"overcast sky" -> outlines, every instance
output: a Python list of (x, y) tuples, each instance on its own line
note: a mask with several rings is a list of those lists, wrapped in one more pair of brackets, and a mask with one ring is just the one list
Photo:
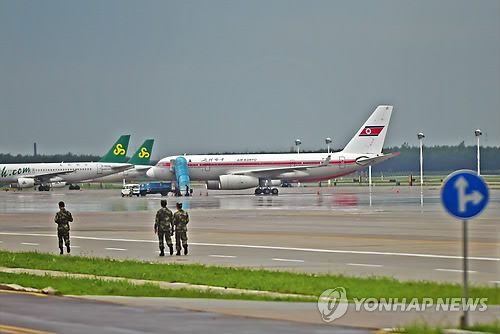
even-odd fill
[(72, 152), (103, 155), (121, 134), (132, 134), (129, 151), (135, 150), (145, 139), (154, 138), (153, 160), (170, 154), (236, 151), (288, 151), (296, 138), (302, 139), (302, 150), (325, 148), (324, 138), (331, 137), (335, 148), (343, 147), (379, 104), (391, 104), (395, 107), (384, 147), (403, 144), (418, 145), (417, 132), (424, 132), (426, 145), (475, 144), (474, 129), (482, 128), (481, 144), (500, 146), (500, 1), (496, 0), (336, 0), (251, 0), (129, 1), (125, 0), (43, 1), (0, 0), (0, 153), (29, 154), (33, 153), (33, 142), (37, 142), (39, 153), (48, 154)]

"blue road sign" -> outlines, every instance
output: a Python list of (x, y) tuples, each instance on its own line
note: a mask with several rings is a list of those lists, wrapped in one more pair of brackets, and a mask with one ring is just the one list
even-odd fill
[(476, 172), (469, 170), (460, 170), (452, 173), (447, 177), (441, 191), (441, 196), (442, 204), (452, 216), (461, 219), (469, 219), (478, 216), (484, 209), (488, 203), (489, 197), (488, 187), (481, 177), (477, 176)]

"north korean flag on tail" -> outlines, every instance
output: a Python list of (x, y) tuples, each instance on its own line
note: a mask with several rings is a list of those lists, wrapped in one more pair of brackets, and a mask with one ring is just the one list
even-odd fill
[(366, 126), (361, 132), (359, 136), (378, 136), (384, 128), (384, 126)]

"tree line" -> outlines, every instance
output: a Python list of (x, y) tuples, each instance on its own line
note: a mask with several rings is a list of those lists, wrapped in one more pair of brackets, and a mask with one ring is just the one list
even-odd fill
[(80, 155), (69, 153), (64, 154), (48, 155), (20, 155), (4, 154), (0, 153), (0, 163), (6, 164), (23, 163), (49, 163), (72, 162), (88, 162), (92, 161), (96, 162), (102, 158), (101, 156), (93, 155), (86, 155), (84, 154)]
[[(460, 169), (466, 169), (477, 170), (477, 146), (465, 146), (463, 142), (458, 145), (452, 146), (423, 146), (423, 162), (424, 172), (445, 173)], [(384, 148), (383, 153), (399, 152), (399, 155), (389, 160), (377, 165), (373, 166), (372, 172), (380, 172), (390, 174), (398, 173), (411, 174), (419, 174), (420, 162), (419, 146), (409, 146), (406, 142), (403, 145), (399, 146)], [(20, 155), (0, 154), (0, 163), (45, 163), (99, 161), (102, 156), (92, 155), (78, 155), (70, 153), (53, 155)], [(482, 174), (500, 174), (500, 147), (491, 147), (481, 147), (480, 153)], [(315, 151), (307, 151), (307, 153), (314, 153), (327, 152), (323, 149)], [(282, 152), (257, 152), (260, 153), (284, 153)], [(157, 163), (152, 160), (152, 164)]]

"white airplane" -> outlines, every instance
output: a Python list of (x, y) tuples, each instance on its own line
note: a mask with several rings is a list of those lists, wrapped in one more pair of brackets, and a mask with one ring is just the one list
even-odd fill
[(72, 185), (88, 179), (95, 178), (120, 172), (131, 168), (134, 166), (125, 162), (130, 135), (122, 135), (105, 156), (99, 162), (45, 163), (8, 164), (0, 165), (0, 184), (11, 184), (20, 188), (28, 188), (40, 184), (39, 191), (48, 191), (52, 187), (63, 187), (67, 184), (70, 184), (70, 189), (79, 189), (79, 185), (74, 187)]
[(393, 108), (393, 106), (377, 106), (377, 108), (342, 151), (334, 153), (245, 154), (217, 155), (197, 155), (169, 156), (159, 161), (156, 166), (150, 169), (146, 174), (151, 178), (163, 180), (176, 180), (175, 169), (175, 162), (177, 157), (184, 157), (187, 163), (189, 176), (192, 181), (205, 181), (208, 189), (234, 190), (245, 189), (256, 187), (255, 194), (278, 194), (278, 188), (271, 188), (275, 180), (312, 181), (317, 181), (335, 178), (352, 173), (358, 170), (394, 157), (397, 153), (383, 154), (382, 150)]
[(115, 182), (125, 180), (134, 180), (143, 178), (147, 178), (146, 172), (154, 166), (149, 165), (151, 156), (152, 148), (154, 143), (154, 139), (147, 139), (127, 162), (129, 164), (133, 165), (133, 167), (127, 170), (114, 174), (100, 177), (89, 180), (82, 181), (82, 183), (94, 183)]

